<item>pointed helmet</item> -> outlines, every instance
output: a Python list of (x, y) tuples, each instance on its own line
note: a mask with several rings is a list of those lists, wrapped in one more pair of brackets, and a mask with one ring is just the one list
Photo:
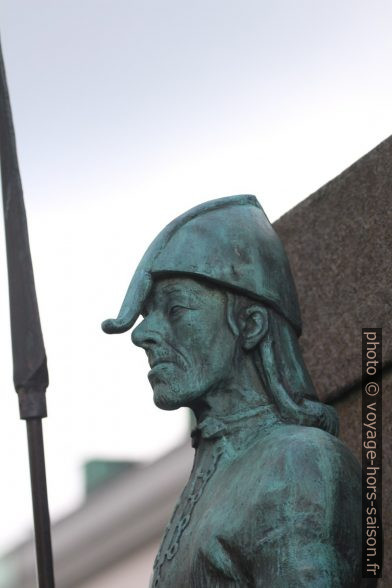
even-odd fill
[(121, 333), (130, 329), (140, 314), (156, 278), (180, 275), (206, 280), (220, 286), (243, 294), (272, 307), (292, 325), (298, 335), (301, 331), (301, 321), (297, 295), (288, 260), (282, 244), (255, 196), (249, 195), (240, 195), (211, 200), (196, 206), (175, 219), (164, 228), (153, 241), (142, 258), (134, 274), (117, 318), (104, 321), (101, 328), (107, 333)]

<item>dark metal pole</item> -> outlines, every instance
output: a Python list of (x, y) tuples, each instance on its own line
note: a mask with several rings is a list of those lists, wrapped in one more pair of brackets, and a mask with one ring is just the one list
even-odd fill
[(4, 64), (0, 46), (0, 156), (8, 273), (14, 377), (14, 384), (19, 400), (20, 418), (26, 420), (27, 428), (34, 521), (37, 565), (39, 588), (54, 588), (53, 560), (52, 553), (42, 430), (42, 418), (46, 417), (46, 389), (48, 385), (47, 362), (40, 322), (29, 243), (27, 223), (22, 187), (18, 163), (14, 130)]
[(30, 470), (35, 534), (36, 554), (38, 578), (40, 588), (54, 588), (54, 574), (53, 567), (49, 511), (48, 506), (44, 451), (41, 419), (30, 419), (26, 421), (28, 439)]

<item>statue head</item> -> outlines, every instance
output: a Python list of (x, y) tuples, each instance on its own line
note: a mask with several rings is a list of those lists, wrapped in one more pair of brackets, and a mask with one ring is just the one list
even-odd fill
[(282, 244), (255, 197), (245, 195), (218, 199), (201, 204), (172, 221), (155, 239), (145, 253), (134, 275), (117, 318), (105, 321), (101, 327), (108, 333), (121, 333), (130, 329), (141, 313), (144, 318), (132, 334), (133, 343), (146, 349), (151, 369), (149, 379), (154, 391), (154, 400), (160, 408), (173, 409), (182, 406), (194, 406), (218, 386), (228, 385), (242, 371), (251, 379), (256, 377), (269, 399), (276, 407), (283, 421), (320, 427), (336, 433), (337, 422), (334, 410), (318, 402), (311, 380), (302, 359), (297, 339), (301, 331), (301, 322), (297, 296), (287, 257)]
[(226, 319), (226, 307), (224, 293), (219, 289), (199, 280), (179, 275), (178, 276), (158, 279), (155, 283), (143, 309), (143, 321), (132, 331), (132, 341), (146, 351), (151, 369), (148, 377), (154, 392), (154, 401), (158, 407), (169, 410), (184, 406), (195, 407), (208, 392), (225, 385), (229, 385), (234, 357), (235, 338)]

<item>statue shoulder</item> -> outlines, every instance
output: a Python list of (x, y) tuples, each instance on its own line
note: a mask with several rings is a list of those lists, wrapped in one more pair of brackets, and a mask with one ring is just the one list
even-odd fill
[(322, 459), (326, 466), (343, 462), (345, 466), (351, 462), (354, 468), (360, 467), (358, 462), (348, 447), (335, 436), (321, 429), (313, 427), (294, 425), (280, 425), (272, 429), (269, 435), (259, 442), (263, 447), (263, 453), (268, 452), (270, 456), (270, 460), (278, 459), (279, 461), (283, 460), (303, 461), (304, 456)]
[[(237, 535), (247, 546), (248, 568), (252, 570), (253, 585), (262, 585), (255, 581), (263, 578), (263, 585), (294, 585), (293, 578), (298, 586), (358, 586), (360, 581), (361, 525), (361, 472), (359, 464), (347, 447), (335, 437), (319, 429), (292, 425), (280, 425), (263, 436), (243, 457), (241, 507)], [(276, 570), (284, 570), (280, 584), (276, 583)], [(352, 547), (347, 553), (347, 544)]]
[(250, 450), (248, 455), (249, 463), (262, 488), (266, 485), (292, 486), (297, 484), (306, 492), (320, 494), (320, 489), (323, 489), (322, 493), (336, 493), (339, 486), (349, 486), (352, 492), (360, 498), (361, 471), (359, 463), (348, 447), (341, 442), (338, 438), (318, 428), (293, 425), (280, 425), (271, 430), (269, 434), (260, 439)]

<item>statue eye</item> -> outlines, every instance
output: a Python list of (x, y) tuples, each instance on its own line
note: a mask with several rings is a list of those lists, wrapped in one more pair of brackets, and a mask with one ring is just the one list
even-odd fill
[(170, 307), (169, 311), (169, 315), (171, 316), (175, 316), (180, 315), (183, 311), (187, 310), (187, 308), (183, 306), (178, 305), (174, 305)]

